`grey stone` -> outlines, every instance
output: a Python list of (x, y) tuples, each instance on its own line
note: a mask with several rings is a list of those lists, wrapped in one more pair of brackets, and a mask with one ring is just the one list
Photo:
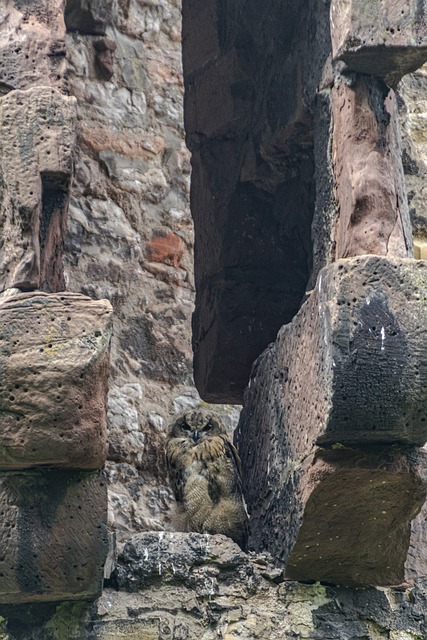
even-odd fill
[[(426, 298), (426, 262), (365, 256), (335, 263), (320, 272), (316, 288), (291, 324), (282, 328), (276, 341), (256, 362), (245, 398), (237, 439), (242, 460), (245, 493), (251, 518), (252, 541), (256, 549), (267, 548), (287, 565), (287, 576), (297, 579), (317, 579), (348, 584), (396, 584), (415, 571), (404, 567), (408, 553), (417, 555), (416, 547), (423, 538), (421, 523), (410, 532), (411, 523), (422, 507), (426, 497), (425, 452), (415, 447), (407, 448), (401, 444), (422, 445), (426, 439), (424, 363), (427, 344)], [(418, 554), (417, 575), (426, 575), (427, 568)], [(382, 544), (382, 538), (395, 541), (391, 546)]]
[(64, 17), (67, 31), (76, 31), (87, 34), (104, 34), (107, 26), (112, 22), (113, 12), (113, 0), (66, 0)]
[(124, 546), (118, 557), (115, 578), (118, 588), (131, 592), (147, 587), (160, 581), (167, 583), (181, 583), (200, 593), (208, 595), (210, 591), (215, 592), (217, 581), (215, 575), (221, 572), (236, 575), (249, 575), (252, 571), (246, 556), (237, 545), (225, 536), (191, 533), (146, 532), (132, 536)]
[(59, 291), (65, 288), (62, 261), (62, 254), (75, 142), (76, 102), (73, 97), (63, 96), (57, 90), (44, 86), (21, 91), (12, 91), (1, 100), (0, 111), (0, 124), (2, 135), (0, 159), (0, 199), (1, 205), (0, 228), (3, 239), (0, 249), (0, 290), (15, 287), (27, 290), (40, 289), (47, 291)]

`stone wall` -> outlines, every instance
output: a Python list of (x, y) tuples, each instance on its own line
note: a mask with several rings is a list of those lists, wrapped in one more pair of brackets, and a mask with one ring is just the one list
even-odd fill
[[(76, 104), (76, 133), (72, 153), (73, 169), (49, 165), (49, 159), (67, 140), (65, 127), (58, 139), (56, 120), (50, 124), (51, 147), (42, 139), (48, 132), (38, 128), (37, 161), (42, 178), (31, 188), (27, 177), (34, 160), (29, 156), (15, 179), (18, 196), (25, 190), (27, 214), (41, 210), (41, 229), (31, 235), (27, 224), (16, 230), (15, 254), (0, 255), (2, 288), (42, 289), (34, 301), (31, 293), (20, 294), (26, 308), (63, 289), (80, 301), (92, 298), (95, 310), (111, 302), (113, 313), (107, 422), (109, 446), (105, 468), (108, 480), (110, 549), (104, 593), (93, 605), (87, 602), (100, 587), (99, 545), (78, 547), (70, 554), (68, 541), (83, 530), (86, 540), (105, 517), (105, 484), (88, 471), (14, 471), (15, 486), (0, 485), (5, 503), (16, 507), (18, 525), (44, 497), (26, 535), (17, 540), (4, 524), (5, 548), (26, 550), (8, 572), (19, 577), (10, 596), (0, 596), (1, 636), (5, 640), (109, 640), (115, 638), (191, 639), (275, 638), (406, 640), (427, 635), (424, 582), (385, 589), (304, 585), (284, 579), (283, 568), (265, 552), (244, 554), (227, 539), (177, 532), (173, 495), (165, 475), (164, 444), (167, 423), (175, 413), (201, 402), (193, 384), (190, 328), (194, 296), (193, 269), (193, 234), (189, 208), (190, 161), (184, 144), (179, 1), (137, 1), (58, 0), (56, 13), (46, 2), (7, 0), (0, 33), (0, 100), (4, 127), (11, 103), (29, 90), (49, 85), (64, 96), (63, 104)], [(200, 391), (209, 399), (240, 400), (252, 360), (299, 307), (311, 269), (310, 222), (322, 200), (313, 183), (313, 161), (325, 148), (312, 130), (323, 114), (306, 107), (318, 87), (331, 83), (324, 67), (329, 15), (327, 3), (281, 7), (279, 19), (272, 12), (277, 3), (265, 3), (259, 20), (259, 3), (218, 4), (186, 2), (184, 41), (201, 51), (207, 62), (201, 66), (184, 55), (189, 80), (187, 118), (197, 112), (198, 128), (188, 128), (188, 144), (207, 172), (194, 168), (193, 203), (196, 187), (203, 186), (206, 219), (198, 212), (199, 252), (195, 259), (207, 270), (198, 279), (200, 301), (215, 300), (205, 317), (195, 316), (195, 351), (211, 320), (215, 320), (206, 354), (215, 344), (228, 359), (211, 371), (221, 393)], [(423, 137), (415, 134), (414, 98), (424, 77), (420, 71), (401, 85), (406, 130), (404, 161), (413, 220), (422, 218)], [(35, 452), (28, 448), (30, 463), (87, 467), (84, 416), (78, 413), (78, 428), (69, 422), (64, 443), (53, 414)], [(39, 407), (25, 401), (26, 387), (11, 368), (12, 385), (0, 402), (18, 402), (35, 413), (58, 402), (52, 381), (42, 381)], [(9, 184), (14, 141), (39, 103), (33, 98), (20, 106), (20, 118), (1, 141), (3, 150), (2, 177)], [(68, 367), (54, 385), (68, 385), (68, 420), (81, 405), (79, 397), (101, 380), (96, 372), (87, 384), (80, 383), (77, 358), (76, 370)], [(396, 491), (413, 491), (412, 509), (418, 508), (421, 479), (398, 451)], [(307, 76), (307, 54), (296, 47), (298, 39), (313, 43), (313, 56), (319, 55), (308, 92), (296, 91), (295, 101), (284, 108), (284, 97)], [(39, 589), (30, 549), (53, 584), (56, 595), (43, 604), (29, 604), (27, 593)], [(214, 237), (217, 212), (233, 215), (238, 224), (221, 227), (221, 237)], [(37, 357), (50, 358), (54, 345), (50, 334), (42, 336)], [(231, 405), (220, 408), (231, 432), (240, 409)], [(7, 299), (1, 307), (10, 327), (19, 310)], [(16, 196), (1, 183), (4, 212)], [(419, 520), (412, 529), (419, 548), (426, 534)], [(22, 469), (22, 446), (5, 434)], [(105, 443), (99, 432), (93, 449), (103, 460)], [(32, 263), (30, 252), (41, 238), (40, 260)], [(30, 334), (37, 330), (38, 317), (27, 314)], [(219, 159), (222, 170), (214, 180), (208, 170)], [(78, 326), (96, 333), (94, 321), (84, 319)], [(228, 24), (216, 42), (212, 26)], [(61, 581), (50, 570), (50, 562), (62, 567)], [(211, 103), (209, 93), (223, 82), (223, 89)], [(238, 363), (232, 386), (224, 377)], [(209, 82), (199, 82), (205, 65), (209, 71)], [(284, 283), (285, 277), (296, 280), (291, 292)], [(57, 436), (53, 453), (45, 444)], [(1, 218), (0, 223), (10, 229), (10, 218)], [(82, 574), (90, 588), (81, 590)], [(299, 8), (304, 27), (295, 21)], [(54, 459), (60, 445), (66, 453)], [(219, 263), (225, 268), (214, 278)], [(289, 63), (283, 76), (283, 59)]]

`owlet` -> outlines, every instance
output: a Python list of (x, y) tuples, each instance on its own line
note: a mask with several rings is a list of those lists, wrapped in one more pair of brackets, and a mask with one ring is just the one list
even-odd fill
[(241, 464), (237, 451), (227, 436), (224, 428), (216, 415), (205, 409), (196, 409), (182, 414), (171, 424), (167, 444), (167, 459), (169, 473), (177, 501), (182, 504), (188, 531), (211, 534), (220, 533), (233, 539), (242, 549), (246, 550), (248, 533), (248, 520), (241, 487)]

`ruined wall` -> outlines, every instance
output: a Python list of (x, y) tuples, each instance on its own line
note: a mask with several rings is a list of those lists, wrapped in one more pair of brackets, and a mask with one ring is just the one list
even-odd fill
[[(164, 434), (170, 416), (199, 400), (192, 384), (190, 338), (190, 324), (194, 293), (192, 281), (192, 232), (188, 202), (190, 171), (189, 158), (183, 142), (182, 89), (180, 54), (180, 11), (178, 3), (148, 3), (123, 2), (111, 4), (103, 17), (102, 26), (94, 31), (91, 20), (75, 2), (66, 14), (68, 29), (66, 44), (69, 90), (77, 99), (77, 144), (74, 181), (72, 185), (64, 263), (67, 286), (95, 298), (107, 298), (113, 304), (114, 318), (108, 403), (109, 444), (107, 471), (111, 483), (110, 500), (110, 522), (119, 538), (131, 531), (168, 528), (172, 494), (166, 482), (164, 452)], [(100, 41), (109, 48), (108, 72), (103, 64)], [(98, 5), (88, 3), (94, 16)]]
[[(184, 146), (179, 2), (70, 0), (57, 3), (57, 12), (44, 2), (9, 0), (1, 8), (1, 104), (9, 106), (18, 95), (15, 91), (47, 85), (77, 99), (72, 182), (63, 170), (42, 170), (44, 180), (37, 182), (38, 195), (24, 205), (45, 211), (44, 231), (30, 232), (24, 224), (17, 241), (11, 269), (0, 250), (4, 287), (34, 287), (51, 292), (65, 289), (98, 300), (109, 300), (113, 308), (107, 426), (109, 435), (106, 474), (109, 482), (109, 534), (115, 532), (118, 548), (117, 570), (111, 534), (108, 577), (102, 598), (87, 605), (85, 597), (99, 589), (99, 565), (95, 550), (84, 547), (82, 555), (67, 552), (67, 536), (62, 536), (65, 552), (58, 544), (61, 532), (74, 538), (82, 517), (73, 527), (68, 523), (74, 512), (58, 509), (50, 546), (44, 544), (51, 531), (48, 508), (59, 495), (62, 503), (84, 508), (84, 521), (96, 527), (105, 516), (105, 493), (96, 504), (97, 493), (89, 487), (92, 498), (70, 495), (68, 471), (48, 472), (53, 497), (35, 470), (18, 482), (13, 499), (23, 501), (25, 517), (43, 496), (43, 508), (32, 529), (38, 532), (35, 549), (43, 557), (43, 566), (61, 561), (68, 590), (84, 600), (19, 606), (20, 597), (13, 593), (10, 605), (0, 607), (0, 636), (6, 640), (112, 640), (113, 638), (194, 639), (239, 638), (407, 639), (426, 636), (425, 588), (423, 581), (396, 589), (352, 589), (343, 587), (300, 585), (284, 578), (283, 570), (268, 554), (242, 554), (233, 543), (220, 537), (175, 533), (174, 502), (166, 479), (163, 446), (169, 417), (201, 401), (192, 382), (190, 325), (195, 287), (192, 280), (193, 233), (189, 205), (189, 155)], [(227, 90), (211, 106), (187, 141), (209, 166), (217, 157), (225, 161), (218, 180), (196, 173), (195, 185), (200, 179), (211, 216), (211, 195), (225, 199), (219, 203), (239, 220), (236, 228), (224, 227), (226, 268), (219, 279), (201, 283), (208, 295), (213, 290), (227, 293), (216, 311), (216, 342), (234, 362), (241, 346), (252, 343), (246, 334), (237, 345), (226, 340), (222, 329), (232, 326), (236, 302), (227, 308), (240, 288), (243, 292), (248, 320), (239, 325), (256, 333), (271, 310), (283, 309), (283, 277), (290, 273), (298, 276), (292, 304), (285, 310), (289, 319), (300, 304), (310, 269), (309, 224), (314, 211), (313, 158), (319, 141), (312, 140), (314, 113), (306, 110), (307, 95), (299, 93), (283, 114), (288, 88), (300, 82), (301, 70), (308, 67), (284, 41), (282, 25), (293, 42), (306, 38), (322, 51), (329, 8), (323, 3), (318, 13), (306, 13), (302, 2), (291, 11), (282, 6), (280, 21), (266, 2), (263, 22), (257, 19), (259, 3), (236, 3), (233, 10), (218, 2), (221, 14), (206, 1), (196, 19), (206, 26), (188, 25), (184, 40), (195, 38), (209, 59), (219, 44), (211, 39), (211, 24), (219, 27), (222, 55), (210, 66), (210, 80), (198, 91), (195, 101), (206, 101), (216, 80), (226, 80)], [(273, 313), (274, 323), (239, 364), (238, 387), (231, 388), (229, 399), (240, 398), (251, 360), (273, 336), (284, 319)], [(58, 464), (58, 459), (45, 458), (57, 432), (55, 414), (31, 459), (31, 463)], [(82, 431), (75, 440), (68, 425), (64, 459), (85, 467), (85, 442)], [(266, 273), (281, 261), (283, 245), (293, 252), (275, 282), (266, 282), (271, 300), (252, 298), (254, 286), (262, 293)], [(98, 564), (91, 593), (79, 593), (78, 569), (90, 557)], [(68, 414), (81, 405), (77, 395), (87, 387), (78, 381), (74, 390), (71, 383), (79, 374), (68, 368)], [(419, 481), (408, 467), (395, 465), (408, 484), (396, 482), (396, 491), (412, 490), (416, 502)], [(222, 248), (198, 231), (209, 269)], [(22, 123), (9, 133), (12, 144), (38, 102), (32, 99), (20, 106)], [(30, 247), (51, 232), (51, 243), (42, 242), (39, 263), (27, 259)], [(26, 405), (26, 392), (20, 380), (1, 402), (11, 402), (10, 395)], [(255, 269), (273, 234), (277, 242), (259, 276)], [(419, 182), (413, 182), (413, 208), (422, 215)], [(221, 409), (230, 428), (236, 424), (238, 408)], [(34, 190), (27, 184), (31, 157), (20, 165), (25, 172), (15, 182)], [(302, 187), (307, 191), (301, 232), (298, 195)], [(301, 33), (293, 20), (299, 7), (307, 21)], [(235, 157), (242, 159), (241, 184), (234, 183)], [(41, 264), (64, 265), (57, 280)], [(12, 313), (20, 313), (9, 301), (2, 305), (10, 326)], [(67, 212), (66, 227), (45, 224)], [(48, 408), (59, 399), (43, 392), (39, 397)], [(50, 338), (37, 347), (50, 357), (53, 348)], [(414, 109), (410, 83), (405, 96), (408, 113)], [(1, 176), (7, 176), (12, 155), (5, 153)], [(240, 136), (252, 132), (242, 147), (233, 132), (239, 130)], [(228, 372), (227, 362), (222, 363), (215, 379)], [(187, 68), (192, 79), (202, 76), (198, 69)], [(23, 268), (34, 279), (29, 283), (20, 277)], [(92, 319), (79, 327), (97, 331)], [(27, 322), (32, 336), (40, 321)], [(281, 221), (282, 208), (286, 208), (289, 225)], [(104, 441), (93, 450), (105, 456)], [(291, 149), (295, 162), (282, 162)], [(283, 57), (291, 62), (283, 78)], [(265, 116), (255, 128), (252, 115)], [(233, 24), (230, 31), (222, 29), (226, 18)], [(317, 79), (325, 57), (318, 56)], [(22, 455), (19, 442), (15, 443), (16, 456)], [(426, 534), (419, 525), (418, 541)], [(414, 179), (421, 175), (421, 160)]]

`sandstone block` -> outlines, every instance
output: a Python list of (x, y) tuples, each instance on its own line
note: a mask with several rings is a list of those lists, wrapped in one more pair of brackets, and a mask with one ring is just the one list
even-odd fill
[(304, 434), (296, 433), (292, 437), (324, 444), (399, 442), (421, 446), (427, 441), (427, 369), (424, 365), (427, 351), (427, 265), (424, 261), (388, 259), (376, 256), (364, 256), (335, 262), (320, 272), (315, 290), (292, 322), (280, 331), (274, 347), (264, 356), (277, 358), (274, 365), (282, 379), (281, 396), (286, 407), (286, 423), (292, 429), (291, 425), (305, 425)]
[(15, 89), (27, 89), (38, 85), (54, 87), (62, 91), (66, 88), (65, 73), (66, 69), (65, 50), (65, 27), (63, 15), (64, 5), (64, 0), (31, 0), (31, 3), (11, 0), (3, 0), (2, 5), (1, 19), (2, 35), (0, 46), (0, 95)]
[(350, 69), (366, 74), (385, 77), (389, 84), (395, 85), (403, 75), (415, 71), (427, 60), (427, 29), (424, 5), (416, 0), (371, 0), (364, 2), (353, 0), (333, 0), (331, 6), (331, 33), (334, 58), (345, 62)]
[[(355, 584), (393, 584), (405, 579), (404, 565), (410, 545), (410, 525), (426, 500), (426, 454), (415, 446), (423, 444), (427, 437), (426, 393), (427, 305), (427, 265), (422, 261), (387, 259), (375, 256), (364, 256), (334, 263), (320, 272), (316, 287), (291, 324), (282, 328), (275, 343), (264, 352), (254, 366), (239, 427), (238, 436), (254, 547), (266, 547), (286, 564), (289, 577)], [(417, 571), (425, 575), (427, 568), (422, 561)], [(381, 546), (385, 540), (393, 540), (391, 546)]]
[(193, 533), (170, 532), (144, 532), (132, 536), (126, 543), (119, 555), (114, 579), (120, 591), (135, 592), (160, 583), (173, 583), (192, 588), (200, 595), (206, 594), (206, 590), (213, 587), (212, 577), (207, 584), (207, 576), (234, 573), (235, 578), (240, 575), (248, 575), (252, 572), (248, 567), (248, 558), (233, 541), (225, 536)]
[(98, 473), (52, 470), (32, 471), (0, 474), (0, 507), (2, 515), (0, 526), (1, 553), (0, 562), (0, 604), (95, 598), (101, 591), (104, 564), (107, 550), (106, 519), (107, 492), (105, 479)]
[(253, 361), (275, 337), (280, 327), (298, 311), (310, 275), (312, 256), (311, 227), (314, 207), (313, 120), (314, 107), (330, 47), (328, 3), (314, 3), (310, 7), (303, 1), (278, 3), (273, 0), (250, 4), (239, 0), (227, 6), (217, 0), (183, 0), (183, 50), (186, 142), (192, 153), (191, 207), (194, 220), (196, 301), (193, 319), (195, 384), (204, 400), (212, 402), (241, 403)]
[(22, 294), (0, 300), (0, 470), (17, 469), (47, 464), (64, 467), (87, 469), (98, 469), (104, 464), (107, 446), (106, 437), (106, 402), (112, 310), (109, 302), (92, 300), (85, 296), (73, 293), (47, 294), (38, 292)]
[(412, 234), (402, 162), (402, 155), (395, 94), (381, 79), (359, 76), (350, 87), (344, 82), (331, 90), (331, 98), (333, 121), (333, 137), (332, 144), (335, 191), (339, 212), (334, 235), (336, 241), (335, 258), (367, 254), (400, 257), (413, 257)]
[(179, 267), (185, 249), (185, 245), (181, 237), (165, 229), (154, 234), (151, 240), (147, 244), (146, 251), (150, 260), (156, 262), (164, 262), (175, 267)]
[(0, 107), (0, 126), (1, 132), (0, 155), (0, 232), (3, 239), (0, 248), (0, 291), (12, 287), (58, 291), (64, 288), (62, 261), (62, 248), (69, 191), (69, 182), (72, 174), (75, 131), (75, 99), (61, 95), (57, 90), (46, 87), (39, 87), (25, 91), (12, 91), (2, 99)]

